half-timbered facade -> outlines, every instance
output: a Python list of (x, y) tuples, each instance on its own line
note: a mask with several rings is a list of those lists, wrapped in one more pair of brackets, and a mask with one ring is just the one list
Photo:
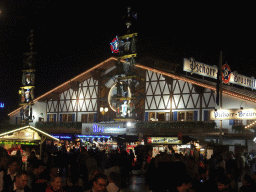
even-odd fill
[[(124, 122), (118, 122), (116, 119), (115, 107), (111, 105), (111, 99), (116, 81), (116, 67), (117, 59), (112, 57), (98, 64), (68, 81), (44, 94), (39, 97), (34, 99), (33, 112), (33, 120), (30, 124), (35, 126), (52, 122), (58, 126), (65, 123), (81, 123), (76, 132), (86, 134), (106, 134), (111, 135), (111, 128), (113, 128), (113, 134), (137, 134), (142, 131), (136, 131), (136, 122), (198, 122), (210, 122), (210, 112), (216, 108), (216, 83), (214, 80), (204, 79), (201, 77), (183, 73), (178, 74), (175, 70), (169, 71), (161, 68), (161, 65), (150, 67), (147, 62), (135, 64), (136, 70), (140, 77), (135, 87), (135, 94), (136, 98), (135, 105), (135, 109), (136, 117), (130, 130)], [(256, 108), (256, 96), (252, 90), (227, 85), (223, 85), (223, 108), (227, 109), (240, 108)], [(228, 133), (234, 133), (233, 126), (235, 121), (227, 120), (222, 120), (222, 128)], [(14, 124), (19, 122), (20, 111), (21, 107), (9, 114), (11, 123)], [(217, 132), (221, 122), (216, 120), (217, 126), (209, 132)], [(245, 125), (251, 122), (247, 119), (239, 122)], [(95, 131), (95, 125), (106, 128)], [(174, 132), (163, 132), (165, 135)], [(53, 125), (50, 130), (55, 130)]]

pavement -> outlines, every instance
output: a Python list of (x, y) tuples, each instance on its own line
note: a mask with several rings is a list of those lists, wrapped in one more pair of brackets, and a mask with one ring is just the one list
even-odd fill
[(150, 190), (147, 190), (145, 182), (144, 173), (140, 170), (134, 170), (132, 171), (132, 175), (130, 181), (130, 182), (127, 188), (121, 190), (121, 192), (150, 192)]

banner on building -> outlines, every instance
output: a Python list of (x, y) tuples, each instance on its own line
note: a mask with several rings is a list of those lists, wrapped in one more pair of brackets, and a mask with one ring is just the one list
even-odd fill
[(215, 110), (211, 111), (210, 115), (210, 119), (213, 120), (241, 120), (245, 119), (256, 120), (256, 110), (254, 109), (221, 109), (219, 110)]

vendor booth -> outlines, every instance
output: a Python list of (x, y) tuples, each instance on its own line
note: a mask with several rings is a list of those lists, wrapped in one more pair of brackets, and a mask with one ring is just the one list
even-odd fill
[[(23, 127), (17, 128), (12, 130), (4, 131), (0, 134), (0, 144), (7, 150), (14, 147), (18, 149), (22, 149), (19, 147), (26, 145), (39, 145), (40, 149), (40, 157), (41, 159), (42, 151), (42, 145), (46, 139), (49, 140), (58, 141), (60, 140), (43, 131), (32, 126), (28, 125)], [(26, 161), (27, 158), (25, 153), (21, 154), (24, 155), (22, 156), (23, 162)], [(13, 154), (11, 153), (11, 155), (15, 155)]]

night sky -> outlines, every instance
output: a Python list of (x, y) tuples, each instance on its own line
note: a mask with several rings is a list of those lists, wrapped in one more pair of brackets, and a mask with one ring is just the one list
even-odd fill
[(214, 4), (176, 3), (153, 1), (153, 3), (124, 3), (120, 1), (65, 1), (56, 0), (52, 1), (16, 0), (0, 0), (0, 102), (5, 103), (5, 109), (0, 109), (0, 115), (12, 111), (18, 107), (18, 91), (21, 84), (21, 70), (23, 62), (23, 53), (29, 51), (28, 37), (31, 29), (34, 29), (34, 49), (37, 53), (36, 58), (36, 82), (35, 97), (44, 93), (108, 58), (115, 55), (111, 53), (109, 44), (116, 35), (120, 34), (125, 27), (121, 17), (126, 13), (126, 7), (131, 6), (134, 11), (138, 13), (137, 28), (139, 34), (138, 39), (138, 59), (148, 56), (182, 65), (184, 58), (194, 57), (196, 61), (212, 65), (218, 65), (220, 51), (223, 51), (223, 63), (227, 62), (232, 70), (250, 77), (255, 75), (256, 67), (255, 28), (253, 10), (253, 5), (230, 4)]

